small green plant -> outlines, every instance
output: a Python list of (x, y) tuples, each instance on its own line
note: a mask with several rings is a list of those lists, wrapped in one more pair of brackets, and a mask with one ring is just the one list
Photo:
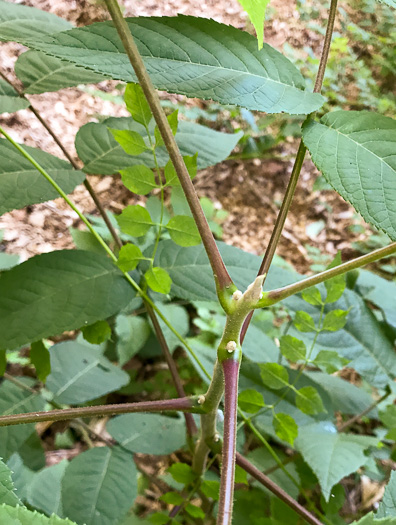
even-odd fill
[[(25, 89), (19, 90), (1, 73), (0, 110), (9, 112), (30, 108), (58, 144), (68, 161), (19, 144), (1, 127), (0, 209), (2, 213), (61, 196), (77, 215), (85, 229), (71, 229), (77, 250), (62, 250), (36, 256), (21, 264), (15, 259), (5, 259), (0, 277), (0, 457), (0, 523), (103, 525), (233, 523), (260, 525), (281, 523), (395, 525), (395, 475), (390, 478), (377, 513), (347, 516), (341, 511), (347, 496), (342, 480), (353, 473), (386, 482), (390, 474), (382, 467), (394, 459), (395, 420), (393, 384), (396, 372), (393, 343), (396, 334), (395, 285), (359, 268), (396, 253), (396, 121), (376, 112), (339, 110), (315, 117), (327, 99), (321, 93), (337, 10), (337, 0), (331, 0), (324, 40), (313, 92), (306, 89), (302, 75), (283, 55), (261, 41), (266, 2), (241, 1), (258, 33), (259, 47), (253, 36), (212, 20), (187, 17), (123, 19), (117, 0), (104, 0), (113, 21), (76, 28), (54, 15), (18, 4), (0, 2), (0, 39), (20, 42), (29, 48), (17, 61), (14, 69)], [(218, 241), (225, 214), (206, 199), (199, 199), (192, 183), (198, 169), (216, 164), (228, 157), (244, 133), (223, 133), (179, 118), (177, 109), (165, 113), (156, 88), (247, 109), (241, 114), (254, 131), (253, 111), (305, 116), (300, 132), (292, 134), (302, 136), (290, 180), (263, 259)], [(328, 268), (305, 278), (274, 257), (307, 150), (327, 181), (370, 224), (394, 241), (349, 261), (322, 257), (314, 261)], [(123, 99), (131, 117), (101, 119), (83, 126), (76, 135), (76, 150), (84, 168), (80, 169), (28, 99), (30, 95), (110, 78), (126, 83)], [(105, 211), (86, 175), (111, 175), (119, 172), (126, 188), (141, 199), (115, 216)], [(184, 453), (167, 461), (166, 473), (158, 476), (162, 495), (146, 521), (134, 501), (148, 487), (140, 454), (166, 455), (184, 448)], [(34, 424), (68, 420), (71, 427), (54, 432), (53, 447), (71, 448), (78, 434), (86, 445), (78, 456), (48, 467)], [(67, 194), (84, 182), (101, 215), (84, 217)], [(15, 377), (7, 372), (7, 362), (34, 367), (37, 377)], [(373, 432), (346, 432), (365, 416), (378, 421)], [(339, 374), (346, 366), (360, 375), (361, 388), (346, 381)], [(89, 423), (98, 417), (106, 417), (106, 431)], [(16, 352), (27, 345), (31, 347), (28, 361)], [(76, 329), (76, 338), (51, 339)], [(163, 354), (172, 380), (158, 363)], [(140, 370), (137, 356), (152, 366)], [(250, 146), (261, 154), (259, 137)]]

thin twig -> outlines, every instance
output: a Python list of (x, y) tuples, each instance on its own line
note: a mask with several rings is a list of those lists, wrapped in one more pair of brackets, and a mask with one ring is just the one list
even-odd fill
[(391, 394), (391, 390), (392, 389), (388, 388), (384, 395), (374, 402), (368, 407), (348, 420), (342, 423), (338, 428), (338, 432), (342, 432), (343, 431), (350, 426), (366, 415), (374, 409)]

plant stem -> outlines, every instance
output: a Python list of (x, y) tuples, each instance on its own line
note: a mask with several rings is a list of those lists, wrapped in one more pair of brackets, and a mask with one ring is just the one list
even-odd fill
[(230, 525), (232, 521), (233, 498), (234, 490), (235, 468), (236, 432), (237, 426), (237, 409), (239, 362), (238, 360), (229, 359), (222, 362), (225, 383), (224, 418), (224, 435), (222, 451), (222, 459), (221, 478), (217, 525)]
[(330, 279), (341, 275), (352, 270), (358, 269), (363, 266), (376, 261), (391, 254), (396, 253), (396, 242), (385, 247), (375, 250), (368, 254), (364, 255), (345, 263), (339, 265), (335, 267), (287, 286), (276, 289), (263, 293), (263, 297), (257, 304), (257, 308), (274, 304), (288, 297), (304, 290), (310, 287), (321, 283)]
[[(258, 273), (258, 275), (267, 275), (277, 248), (290, 207), (292, 202), (299, 177), (307, 149), (301, 139), (289, 182), (286, 191), (271, 237)], [(331, 0), (325, 38), (319, 66), (314, 88), (314, 93), (319, 93), (322, 87), (324, 75), (328, 58), (334, 26), (338, 0)], [(245, 321), (244, 325), (241, 332), (241, 343), (242, 343), (254, 312), (251, 312)], [(306, 118), (310, 119), (312, 114)]]
[(134, 403), (129, 403), (83, 407), (66, 409), (60, 409), (43, 412), (26, 413), (0, 416), (0, 427), (30, 423), (36, 423), (44, 421), (61, 421), (84, 417), (102, 417), (120, 414), (146, 412), (179, 411), (197, 413), (201, 413), (204, 411), (198, 402), (199, 395), (187, 398), (181, 398), (168, 400), (150, 401)]
[(338, 428), (338, 432), (341, 432), (369, 413), (388, 397), (391, 393), (391, 389), (387, 387), (387, 389), (384, 395), (374, 402), (368, 407), (348, 420), (342, 423)]
[(187, 169), (172, 132), (156, 91), (151, 81), (133, 37), (126, 22), (123, 17), (117, 0), (105, 0), (106, 5), (125, 50), (146, 98), (172, 162), (174, 166), (200, 234), (213, 271), (217, 287), (222, 291), (232, 285), (232, 281), (227, 271), (210, 229)]
[[(20, 89), (16, 86), (0, 71), (0, 76), (17, 92), (20, 97), (28, 101), (30, 105), (28, 108), (35, 116), (46, 130), (63, 153), (74, 169), (79, 170), (79, 167), (50, 126), (42, 117), (38, 110), (31, 103)], [(122, 242), (117, 233), (95, 191), (86, 177), (83, 183), (95, 204), (107, 227), (115, 242), (120, 249), (122, 246)]]
[(236, 452), (236, 464), (238, 465), (265, 487), (292, 509), (308, 523), (311, 525), (323, 525), (321, 521), (320, 521), (312, 514), (296, 501), (275, 483), (260, 471), (252, 464), (240, 454)]

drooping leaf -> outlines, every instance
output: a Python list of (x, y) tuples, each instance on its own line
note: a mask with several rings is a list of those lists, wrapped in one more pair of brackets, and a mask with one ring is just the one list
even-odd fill
[(396, 196), (396, 121), (382, 115), (364, 111), (360, 112), (337, 111), (325, 115), (320, 122), (309, 121), (303, 128), (303, 138), (315, 164), (335, 190), (359, 212), (367, 222), (386, 233), (392, 240), (396, 240), (396, 210), (394, 204)]
[(40, 381), (44, 382), (51, 371), (50, 357), (49, 352), (47, 347), (42, 340), (40, 340), (31, 344), (30, 353), (30, 358), (31, 362), (35, 368), (37, 376)]
[(131, 83), (127, 85), (125, 90), (124, 99), (128, 110), (134, 120), (143, 125), (147, 127), (152, 119), (151, 109), (145, 97), (142, 89), (140, 85), (135, 83)]
[[(110, 133), (107, 126), (114, 128), (135, 130), (139, 132), (143, 138), (148, 137), (145, 129), (131, 119), (124, 118), (120, 119), (111, 118), (100, 124), (89, 123), (81, 127), (76, 136), (75, 144), (79, 156), (84, 163), (84, 171), (88, 173), (101, 174), (112, 174), (122, 169), (137, 165), (144, 165), (150, 168), (155, 168), (152, 152), (148, 150), (135, 157), (126, 154)], [(180, 121), (175, 139), (183, 156), (194, 156), (198, 151), (198, 170), (215, 164), (227, 158), (242, 136), (242, 132), (231, 134), (221, 133), (192, 122)], [(169, 159), (168, 155), (164, 147), (156, 148), (157, 159), (160, 167), (165, 166)]]
[(135, 355), (136, 355), (146, 342), (150, 334), (150, 327), (147, 321), (143, 318), (139, 316), (128, 316), (121, 314), (116, 319), (115, 331), (118, 337), (117, 346), (117, 353), (120, 366), (122, 366), (127, 362)]
[(295, 421), (290, 415), (281, 413), (277, 413), (274, 417), (273, 422), (274, 429), (276, 434), (279, 438), (293, 446), (294, 442), (298, 435), (298, 426)]
[(153, 267), (145, 272), (144, 276), (146, 281), (148, 285), (153, 291), (164, 294), (168, 294), (170, 291), (172, 282), (170, 277), (166, 270), (160, 267)]
[(166, 226), (173, 241), (177, 244), (184, 247), (193, 246), (198, 244), (202, 241), (197, 227), (192, 217), (181, 215), (176, 215), (170, 219)]
[(0, 78), (0, 113), (12, 113), (20, 110), (21, 109), (26, 109), (30, 105), (28, 100), (20, 97), (13, 87), (8, 84), (4, 79)]
[(258, 42), (258, 48), (262, 49), (263, 45), (264, 33), (264, 26), (265, 14), (267, 6), (270, 0), (238, 0), (239, 2), (247, 13), (256, 31), (257, 38)]
[(137, 470), (131, 454), (118, 447), (97, 447), (82, 453), (71, 461), (66, 470), (62, 480), (62, 500), (64, 513), (80, 525), (110, 525), (118, 522), (128, 511), (132, 506), (137, 495)]
[(241, 409), (246, 412), (251, 413), (255, 413), (265, 406), (264, 399), (261, 393), (260, 393), (252, 389), (248, 389), (241, 392), (238, 397), (238, 404)]
[[(282, 55), (266, 44), (261, 51), (257, 51), (257, 45), (254, 37), (235, 28), (206, 19), (183, 16), (166, 18), (146, 17), (126, 19), (136, 41), (155, 88), (194, 97), (214, 100), (222, 103), (239, 105), (252, 109), (274, 113), (283, 112), (298, 114), (311, 113), (323, 104), (323, 96), (305, 91), (305, 83), (299, 71)], [(114, 26), (107, 21), (27, 42), (22, 36), (15, 39), (45, 53), (65, 59), (116, 79), (131, 82), (136, 78)], [(97, 43), (98, 37), (101, 43), (99, 52)]]
[[(5, 139), (0, 139), (0, 156), (2, 160), (0, 167), (0, 214), (32, 204), (44, 202), (59, 196), (57, 192), (43, 176)], [(24, 146), (25, 150), (48, 172), (66, 193), (70, 193), (76, 186), (84, 181), (85, 175), (80, 171), (74, 170), (70, 164), (65, 161), (38, 149)]]
[(98, 83), (108, 78), (108, 77), (77, 66), (69, 62), (50, 56), (38, 51), (30, 50), (21, 54), (15, 64), (15, 72), (17, 76), (22, 82), (24, 86), (24, 93), (33, 94), (38, 94), (57, 91), (63, 88), (77, 86), (80, 84)]
[(0, 460), (0, 505), (5, 504), (14, 507), (22, 504), (15, 492), (15, 488), (12, 480), (11, 473), (10, 469)]
[(382, 518), (392, 516), (396, 517), (396, 471), (392, 471), (390, 477), (390, 479), (385, 489), (384, 495), (380, 504), (378, 510), (376, 514), (376, 518)]
[[(42, 396), (35, 392), (31, 392), (24, 390), (10, 382), (5, 380), (0, 385), (0, 415), (9, 415), (19, 413), (40, 411), (44, 409), (45, 402)], [(0, 427), (0, 456), (6, 462), (14, 452), (16, 452), (35, 430), (34, 424), (26, 424), (24, 425)]]
[(12, 349), (23, 344), (80, 327), (108, 317), (118, 312), (130, 302), (135, 294), (118, 268), (106, 257), (83, 251), (65, 250), (38, 255), (16, 267), (0, 275), (0, 347)]
[(55, 515), (48, 517), (35, 511), (31, 511), (24, 507), (13, 507), (6, 505), (0, 505), (0, 522), (9, 525), (78, 525), (74, 522), (73, 522), (68, 519), (63, 519)]
[(185, 426), (184, 419), (180, 418), (172, 418), (156, 414), (149, 414), (137, 413), (118, 416), (110, 420), (107, 425), (107, 430), (111, 435), (124, 448), (132, 452), (162, 455), (171, 453), (180, 448), (185, 444)]
[(70, 29), (73, 26), (68, 21), (55, 15), (39, 9), (16, 4), (10, 2), (0, 1), (0, 40), (8, 41), (15, 41), (19, 38), (28, 40), (36, 37), (41, 38), (43, 35), (50, 34)]
[(61, 492), (61, 481), (68, 464), (67, 460), (64, 460), (59, 463), (48, 467), (35, 474), (32, 481), (28, 486), (26, 499), (30, 505), (48, 515), (55, 514), (62, 517), (63, 515)]
[(342, 479), (346, 476), (355, 471), (367, 462), (367, 457), (363, 452), (370, 446), (375, 446), (378, 442), (378, 438), (342, 433), (338, 433), (333, 424), (329, 422), (320, 422), (304, 427), (300, 427), (298, 436), (295, 442), (296, 447), (302, 454), (304, 459), (315, 473), (318, 478), (325, 501), (329, 500), (331, 488)]
[(131, 191), (137, 194), (141, 195), (145, 195), (159, 186), (156, 183), (153, 171), (149, 168), (143, 165), (136, 165), (125, 169), (121, 171), (122, 181), (125, 186)]
[(53, 345), (50, 350), (51, 362), (51, 373), (47, 379), (46, 388), (52, 392), (56, 401), (62, 404), (80, 404), (117, 390), (129, 382), (129, 377), (127, 373), (115, 366), (105, 357), (101, 353), (99, 349), (95, 349), (73, 341), (69, 341)]
[(125, 208), (119, 216), (117, 216), (117, 221), (120, 228), (123, 232), (130, 235), (136, 237), (144, 236), (147, 232), (154, 224), (147, 209), (140, 205), (130, 205)]

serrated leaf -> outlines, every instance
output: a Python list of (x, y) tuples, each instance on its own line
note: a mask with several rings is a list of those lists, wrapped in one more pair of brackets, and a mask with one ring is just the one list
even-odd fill
[(125, 207), (121, 214), (117, 216), (117, 221), (120, 228), (123, 232), (130, 235), (136, 237), (144, 236), (147, 232), (153, 225), (149, 212), (145, 208), (140, 205), (132, 205)]
[(303, 126), (303, 140), (310, 152), (314, 163), (337, 192), (359, 212), (368, 223), (385, 232), (392, 240), (396, 240), (396, 211), (394, 205), (396, 194), (396, 157), (394, 153), (396, 145), (396, 121), (382, 115), (364, 111), (360, 112), (337, 111), (326, 115), (319, 122), (311, 121)]
[(297, 311), (294, 320), (294, 324), (297, 329), (301, 332), (316, 332), (316, 328), (315, 323), (311, 315), (308, 313), (304, 311)]
[(0, 505), (0, 521), (6, 525), (77, 525), (76, 523), (71, 521), (68, 519), (62, 519), (55, 515), (48, 517), (35, 511), (31, 511), (23, 507), (11, 507), (7, 505)]
[(107, 430), (110, 434), (125, 449), (137, 453), (143, 453), (161, 455), (170, 453), (182, 447), (185, 443), (185, 424), (183, 418), (173, 418), (167, 417), (157, 414), (143, 414), (137, 413), (118, 416), (110, 420), (107, 425)]
[(274, 429), (277, 435), (281, 440), (285, 441), (293, 446), (294, 442), (298, 435), (298, 426), (295, 421), (290, 415), (282, 413), (278, 413), (274, 415), (273, 422)]
[(350, 311), (346, 311), (338, 309), (334, 309), (327, 313), (324, 318), (322, 326), (322, 330), (325, 330), (334, 332), (342, 329), (345, 325), (347, 321), (347, 316)]
[(171, 288), (172, 281), (168, 273), (163, 268), (159, 267), (153, 267), (145, 272), (144, 276), (148, 285), (153, 291), (164, 294), (168, 294)]
[(306, 347), (304, 342), (294, 337), (289, 335), (281, 336), (280, 343), (280, 350), (283, 356), (292, 362), (296, 362), (300, 360), (305, 360), (306, 356)]
[(0, 1), (0, 40), (8, 41), (15, 41), (19, 38), (29, 39), (37, 37), (40, 38), (44, 35), (63, 31), (72, 28), (72, 24), (64, 19), (53, 14), (33, 7), (29, 7), (8, 2)]
[(108, 78), (108, 77), (77, 66), (76, 65), (45, 54), (38, 51), (30, 50), (21, 54), (15, 64), (15, 72), (17, 76), (22, 82), (24, 86), (24, 93), (33, 94), (38, 94), (57, 91), (64, 88), (76, 86), (83, 84), (98, 83)]
[(35, 368), (37, 376), (40, 381), (44, 382), (51, 371), (50, 356), (49, 351), (46, 345), (42, 341), (38, 341), (31, 344), (30, 353), (30, 358), (31, 362)]
[(261, 378), (264, 384), (267, 388), (274, 389), (279, 389), (283, 388), (289, 384), (288, 382), (289, 380), (287, 369), (281, 365), (276, 363), (265, 363), (260, 365), (260, 372)]
[(315, 287), (311, 287), (303, 291), (301, 295), (304, 301), (312, 305), (320, 305), (323, 303), (319, 289)]
[[(167, 116), (167, 120), (171, 129), (173, 135), (176, 135), (177, 130), (178, 126), (178, 110), (174, 110), (171, 114)], [(158, 126), (155, 126), (154, 132), (155, 142), (155, 147), (157, 148), (165, 144), (160, 133), (159, 130)]]
[(121, 367), (127, 362), (135, 355), (136, 355), (146, 342), (151, 332), (150, 327), (147, 321), (141, 317), (137, 316), (128, 316), (120, 314), (116, 320), (115, 331), (118, 337), (117, 346), (117, 354), (119, 358), (119, 363)]
[(122, 148), (128, 155), (136, 156), (141, 154), (147, 149), (148, 149), (141, 135), (137, 132), (129, 130), (120, 130), (108, 128), (112, 134), (114, 138)]
[[(83, 169), (86, 173), (101, 174), (111, 174), (131, 166), (143, 164), (150, 168), (154, 168), (155, 164), (151, 150), (147, 150), (137, 157), (127, 155), (111, 134), (106, 124), (123, 129), (131, 129), (140, 132), (143, 138), (147, 138), (147, 133), (143, 127), (126, 118), (119, 119), (111, 118), (101, 124), (95, 123), (89, 123), (81, 127), (76, 136), (75, 144), (79, 156), (85, 165)], [(202, 169), (215, 164), (227, 158), (244, 133), (228, 134), (219, 132), (192, 122), (180, 121), (175, 139), (183, 156), (194, 156), (198, 151), (198, 168)], [(156, 149), (158, 163), (160, 167), (165, 166), (169, 159), (168, 155), (164, 146)]]
[(131, 83), (126, 86), (124, 97), (127, 108), (131, 115), (134, 120), (143, 125), (147, 127), (151, 120), (152, 116), (150, 107), (145, 97), (142, 89), (140, 85), (135, 83)]
[(101, 320), (89, 325), (85, 326), (81, 329), (84, 339), (90, 343), (94, 345), (98, 345), (108, 340), (111, 336), (111, 329), (107, 321)]
[(256, 31), (257, 38), (258, 44), (258, 48), (262, 49), (263, 45), (264, 33), (264, 26), (265, 14), (267, 6), (270, 0), (238, 0), (241, 5), (248, 15)]
[(117, 263), (118, 266), (121, 270), (126, 272), (134, 270), (137, 266), (140, 260), (142, 259), (143, 255), (139, 247), (131, 244), (125, 244), (120, 250)]
[(26, 109), (30, 104), (28, 100), (24, 98), (20, 97), (13, 87), (9, 84), (4, 79), (0, 78), (0, 113), (12, 113), (18, 111), (22, 109)]
[[(323, 96), (305, 91), (305, 83), (299, 71), (284, 57), (267, 44), (259, 51), (254, 37), (235, 28), (211, 20), (180, 15), (176, 17), (144, 17), (127, 19), (127, 23), (134, 37), (154, 86), (159, 89), (205, 99), (210, 98), (221, 103), (241, 105), (250, 109), (274, 113), (281, 112), (304, 114), (314, 111), (323, 105)], [(14, 39), (21, 43), (27, 43), (30, 47), (72, 62), (119, 80), (128, 82), (136, 78), (114, 27), (110, 22), (103, 22), (27, 42), (21, 35)], [(100, 52), (97, 43), (98, 36), (101, 42)], [(104, 52), (107, 60), (102, 60)]]
[(166, 224), (166, 228), (168, 229), (171, 239), (177, 244), (184, 247), (193, 246), (201, 243), (201, 238), (197, 227), (193, 218), (188, 216), (180, 215), (176, 215), (170, 219), (170, 221)]
[(241, 391), (238, 397), (238, 404), (241, 409), (246, 412), (254, 414), (258, 412), (261, 408), (265, 406), (264, 399), (261, 393), (257, 392), (258, 391), (251, 389)]
[(394, 517), (377, 518), (377, 515), (372, 512), (368, 513), (370, 514), (367, 514), (362, 518), (358, 521), (354, 521), (351, 525), (396, 525), (396, 518)]
[(383, 497), (376, 514), (376, 519), (381, 518), (393, 516), (396, 517), (396, 471), (392, 471), (390, 476), (390, 480), (386, 486), (385, 491)]
[[(26, 159), (5, 139), (0, 139), (0, 156), (2, 160), (0, 167), (0, 214), (32, 204), (44, 202), (59, 197), (58, 193), (50, 184), (33, 166), (30, 162)], [(45, 152), (31, 147), (23, 146), (26, 151), (47, 171), (66, 193), (70, 193), (75, 187), (84, 181), (85, 175), (80, 171), (74, 170), (69, 163)]]
[[(45, 402), (42, 396), (34, 391), (34, 393), (24, 390), (8, 381), (4, 380), (0, 385), (0, 415), (9, 415), (13, 414), (39, 411), (44, 410)], [(0, 427), (0, 456), (5, 462), (9, 459), (13, 453), (17, 451), (35, 430), (34, 424), (24, 424), (26, 425)]]
[(328, 501), (333, 486), (346, 476), (355, 471), (367, 462), (367, 457), (363, 452), (370, 446), (375, 446), (378, 442), (378, 438), (342, 433), (338, 433), (333, 424), (329, 422), (321, 422), (299, 428), (299, 434), (295, 442), (296, 447), (302, 454), (304, 459), (315, 473), (318, 478), (325, 500)]
[(149, 168), (143, 165), (135, 165), (124, 170), (120, 171), (122, 179), (122, 181), (126, 188), (135, 193), (141, 195), (145, 195), (154, 189), (158, 187), (155, 178), (153, 171)]
[(15, 488), (12, 480), (11, 473), (10, 469), (0, 460), (0, 505), (3, 504), (8, 505), (14, 507), (18, 505), (22, 505), (18, 497), (15, 492)]
[[(62, 498), (64, 514), (75, 520), (78, 524), (95, 525), (108, 525), (118, 522), (128, 511), (132, 506), (137, 495), (137, 470), (131, 454), (118, 447), (97, 447), (82, 453), (71, 461), (65, 472), (62, 481)], [(85, 481), (81, 484), (81, 479)]]
[(310, 386), (306, 386), (296, 391), (296, 404), (299, 409), (304, 413), (310, 415), (315, 415), (325, 411), (321, 398), (318, 392), (314, 387)]
[(92, 348), (74, 341), (69, 341), (53, 345), (50, 350), (51, 364), (51, 373), (48, 377), (46, 385), (47, 389), (52, 392), (56, 401), (62, 404), (80, 404), (117, 390), (129, 382), (128, 374), (111, 363), (107, 358), (103, 356), (98, 348)]
[(323, 350), (318, 353), (316, 357), (313, 361), (314, 364), (329, 374), (331, 374), (341, 369), (347, 365), (349, 361), (341, 356), (335, 351), (329, 351)]
[(68, 465), (68, 461), (64, 460), (59, 463), (48, 467), (35, 474), (30, 484), (28, 485), (26, 498), (28, 503), (33, 507), (43, 512), (48, 515), (55, 514), (59, 516), (63, 516), (63, 512), (61, 496), (61, 481)]
[(66, 330), (71, 330), (115, 314), (128, 304), (134, 296), (134, 292), (119, 270), (109, 259), (90, 252), (71, 250), (64, 250), (38, 255), (0, 275), (0, 347), (12, 349), (29, 342), (59, 334)]

